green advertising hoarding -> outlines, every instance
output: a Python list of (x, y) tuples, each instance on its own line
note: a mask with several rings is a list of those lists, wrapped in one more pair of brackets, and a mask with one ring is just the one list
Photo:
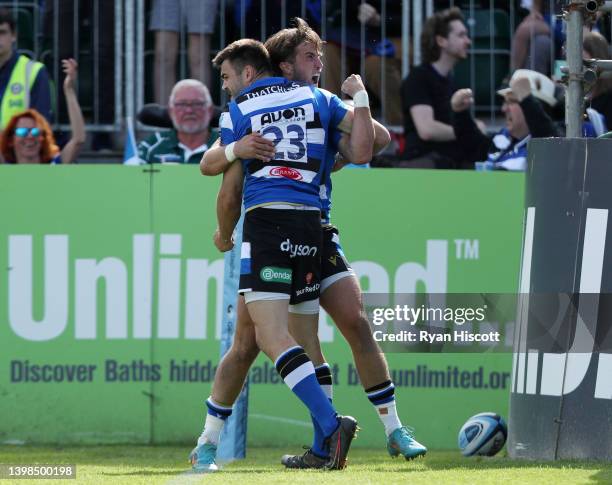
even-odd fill
[[(0, 267), (6, 268), (0, 281), (0, 417), (0, 442), (135, 443), (191, 442), (199, 434), (219, 352), (222, 311), (223, 257), (212, 245), (218, 180), (201, 177), (196, 167), (164, 166), (153, 168), (111, 166), (1, 167), (0, 172), (0, 199), (5, 210), (0, 227)], [(515, 292), (519, 265), (523, 198), (523, 175), (514, 174), (397, 170), (345, 170), (335, 175), (333, 221), (339, 226), (343, 248), (361, 278), (364, 290), (374, 292)], [(434, 448), (454, 448), (458, 429), (469, 415), (490, 409), (507, 415), (511, 354), (397, 354), (387, 354), (397, 388), (397, 402), (403, 422), (416, 427), (419, 440)], [(261, 355), (250, 373), (249, 444), (290, 444), (296, 446), (311, 441), (309, 416), (279, 378), (272, 364)], [(333, 397), (340, 412), (357, 416), (362, 430), (355, 446), (379, 446), (384, 440), (383, 430), (356, 377), (349, 347), (325, 316), (321, 317), (320, 340), (337, 379)]]

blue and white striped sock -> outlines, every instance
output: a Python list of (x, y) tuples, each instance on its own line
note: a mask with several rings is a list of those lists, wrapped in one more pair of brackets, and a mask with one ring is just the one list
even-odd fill
[(372, 387), (365, 390), (368, 398), (376, 409), (379, 417), (384, 425), (387, 437), (394, 431), (402, 426), (401, 422), (397, 414), (394, 391), (395, 387), (392, 381), (388, 380), (380, 384)]
[(323, 363), (315, 368), (315, 373), (318, 381), (323, 391), (331, 402), (333, 399), (333, 380), (332, 376), (331, 369), (328, 363)]
[(198, 445), (205, 443), (210, 443), (217, 445), (219, 441), (220, 434), (227, 419), (232, 413), (232, 407), (223, 406), (213, 401), (211, 396), (206, 401), (207, 410), (208, 408), (204, 429), (201, 435), (198, 439)]

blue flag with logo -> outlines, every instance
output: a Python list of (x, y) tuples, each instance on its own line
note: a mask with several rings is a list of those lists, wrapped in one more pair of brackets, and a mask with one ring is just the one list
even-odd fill
[(126, 165), (140, 165), (145, 162), (139, 158), (137, 149), (135, 133), (132, 117), (126, 117), (126, 129), (127, 131), (125, 141), (123, 163)]

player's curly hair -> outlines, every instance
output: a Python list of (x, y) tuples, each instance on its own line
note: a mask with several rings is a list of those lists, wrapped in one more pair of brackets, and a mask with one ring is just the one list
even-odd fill
[(279, 66), (281, 62), (293, 62), (295, 59), (296, 49), (301, 43), (306, 42), (314, 45), (319, 52), (321, 53), (324, 43), (316, 32), (309, 25), (306, 21), (299, 17), (292, 18), (293, 27), (281, 30), (270, 37), (265, 41), (265, 46), (269, 53), (271, 61), (272, 67), (276, 75), (283, 75)]
[(231, 62), (235, 70), (241, 72), (245, 66), (250, 65), (259, 73), (271, 72), (270, 59), (268, 52), (263, 43), (254, 39), (241, 39), (231, 43), (218, 53), (213, 60), (213, 64), (216, 68), (220, 68), (222, 63), (227, 60)]
[(9, 121), (3, 132), (0, 142), (0, 151), (4, 159), (8, 163), (16, 163), (16, 158), (14, 148), (15, 129), (18, 122), (21, 118), (32, 118), (41, 132), (42, 138), (40, 152), (41, 163), (50, 163), (53, 158), (57, 156), (60, 152), (59, 148), (56, 143), (51, 127), (44, 117), (36, 109), (26, 109), (28, 110), (15, 114)]
[(465, 24), (464, 16), (458, 7), (453, 7), (435, 13), (426, 20), (421, 35), (421, 52), (422, 62), (425, 64), (433, 63), (439, 59), (441, 54), (436, 38), (438, 35), (446, 39), (450, 32), (450, 22), (458, 20)]

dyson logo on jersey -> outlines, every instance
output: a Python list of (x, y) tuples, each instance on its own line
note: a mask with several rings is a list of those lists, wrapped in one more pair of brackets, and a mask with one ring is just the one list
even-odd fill
[(317, 252), (317, 247), (312, 247), (308, 245), (300, 245), (302, 244), (294, 245), (291, 243), (290, 238), (280, 244), (280, 248), (282, 252), (286, 252), (290, 253), (291, 258), (298, 256), (316, 256)]
[(272, 123), (282, 122), (299, 121), (306, 121), (306, 111), (304, 107), (293, 107), (273, 112), (265, 113), (261, 115), (260, 120), (261, 126)]
[(302, 174), (298, 170), (287, 167), (274, 167), (269, 172), (271, 176), (284, 177), (293, 180), (299, 181), (303, 179)]

